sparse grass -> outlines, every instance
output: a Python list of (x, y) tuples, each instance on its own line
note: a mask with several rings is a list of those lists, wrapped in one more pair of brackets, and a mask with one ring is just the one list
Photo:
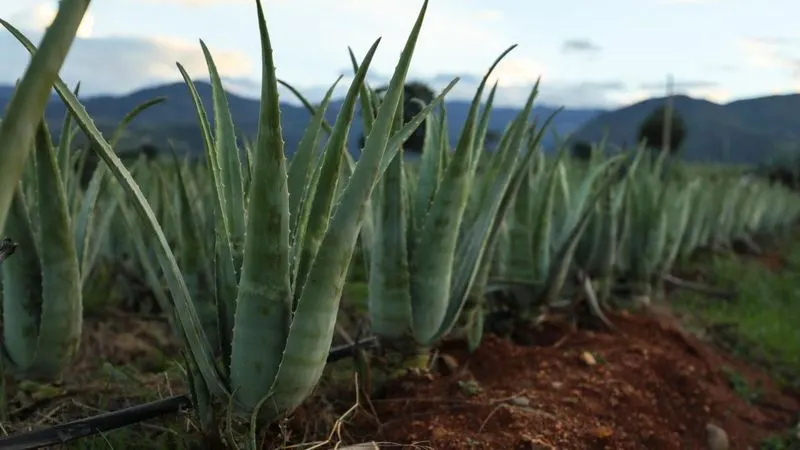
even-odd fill
[(102, 434), (79, 440), (66, 446), (67, 449), (78, 450), (102, 450), (118, 449), (147, 450), (183, 450), (193, 448), (177, 425), (170, 427), (161, 424), (157, 426), (153, 425), (149, 426), (139, 425), (121, 428), (106, 434)]
[[(800, 316), (800, 232), (778, 243), (779, 254), (768, 253), (762, 257), (745, 257), (733, 254), (714, 255), (710, 261), (701, 262), (716, 285), (736, 288), (739, 294), (731, 301), (709, 298), (699, 294), (680, 292), (674, 302), (676, 308), (698, 315), (704, 323), (718, 329), (725, 328), (717, 337), (735, 355), (767, 366), (783, 382), (796, 389), (800, 387), (800, 328), (797, 323)], [(763, 262), (765, 258), (772, 260), (783, 259), (784, 265), (776, 270)]]
[[(32, 410), (28, 419), (22, 423), (15, 423), (13, 429), (3, 431), (16, 433), (25, 430), (38, 429), (135, 405), (142, 404), (175, 394), (171, 380), (179, 380), (176, 368), (160, 374), (140, 372), (135, 365), (116, 367), (106, 363), (85, 378), (95, 382), (83, 381), (80, 386), (70, 386), (60, 389), (50, 385), (41, 385), (33, 383), (20, 384), (13, 401), (23, 406), (36, 400), (43, 405)], [(120, 428), (69, 443), (63, 448), (84, 450), (105, 449), (151, 449), (178, 450), (191, 448), (193, 436), (187, 416), (168, 416)]]
[(759, 390), (759, 386), (753, 386), (737, 371), (728, 367), (723, 368), (723, 372), (726, 376), (731, 387), (739, 396), (748, 402), (751, 402), (757, 399), (760, 393)]
[(800, 439), (792, 432), (788, 432), (784, 435), (776, 435), (761, 442), (759, 446), (759, 450), (800, 450)]
[[(682, 291), (677, 294), (672, 305), (675, 309), (695, 315), (708, 327), (718, 331), (712, 332), (714, 340), (739, 358), (751, 361), (766, 368), (774, 378), (790, 389), (800, 390), (800, 327), (797, 322), (800, 317), (800, 231), (776, 242), (772, 242), (764, 255), (758, 257), (744, 256), (731, 253), (717, 254), (696, 264), (717, 285), (735, 288), (739, 293), (732, 301), (710, 298), (701, 294)], [(800, 450), (800, 419), (796, 427), (762, 441), (758, 448), (762, 450)], [(761, 386), (749, 384), (741, 374), (730, 368), (722, 368), (733, 390), (748, 402), (757, 401)]]

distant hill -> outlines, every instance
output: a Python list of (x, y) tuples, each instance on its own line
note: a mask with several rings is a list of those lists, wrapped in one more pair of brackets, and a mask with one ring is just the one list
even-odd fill
[[(182, 150), (195, 154), (203, 153), (203, 146), (197, 120), (187, 87), (181, 82), (141, 89), (125, 96), (98, 96), (82, 98), (82, 102), (100, 129), (106, 134), (134, 107), (148, 100), (158, 97), (165, 97), (166, 101), (150, 108), (137, 117), (132, 124), (122, 147), (135, 145), (141, 140), (148, 140), (158, 146), (171, 139), (179, 143)], [(256, 136), (259, 111), (259, 103), (257, 99), (246, 98), (228, 93), (228, 99), (235, 125), (240, 134), (252, 138)], [(281, 117), (287, 153), (292, 153), (299, 142), (310, 117), (306, 108), (282, 102)], [(594, 109), (576, 109), (559, 112), (553, 124), (554, 128), (561, 137), (574, 130), (603, 111)], [(451, 142), (454, 146), (468, 113), (469, 102), (465, 101), (446, 101)], [(490, 118), (489, 128), (501, 132), (519, 111), (515, 108), (495, 107)], [(66, 110), (59, 98), (55, 97), (47, 106), (46, 117), (53, 133), (57, 133)], [(211, 108), (211, 86), (201, 82), (195, 84), (206, 108)], [(361, 121), (357, 118), (350, 132), (349, 148), (354, 151), (362, 131)], [(4, 110), (14, 88), (7, 86), (0, 86), (0, 111)], [(327, 120), (333, 124), (343, 101), (337, 100), (332, 103), (327, 112)], [(543, 119), (551, 114), (557, 108), (541, 106), (535, 108), (533, 114)], [(553, 134), (547, 132), (546, 143), (553, 141)]]
[[(687, 137), (681, 151), (684, 158), (693, 161), (744, 164), (755, 164), (763, 162), (780, 152), (800, 150), (800, 95), (794, 94), (741, 100), (725, 104), (717, 104), (709, 101), (682, 96), (675, 96), (674, 106), (687, 123)], [(601, 114), (588, 121), (572, 135), (571, 140), (599, 141), (607, 130), (609, 143), (621, 146), (636, 144), (636, 135), (639, 124), (650, 112), (665, 102), (664, 98), (646, 100), (623, 108)]]
[[(752, 98), (723, 104), (682, 96), (675, 96), (675, 106), (688, 124), (688, 135), (682, 151), (683, 158), (693, 161), (745, 164), (760, 163), (782, 151), (800, 151), (800, 94)], [(196, 155), (204, 152), (193, 106), (186, 86), (180, 82), (145, 88), (123, 96), (95, 96), (81, 99), (100, 130), (107, 134), (134, 107), (155, 97), (165, 97), (166, 101), (147, 110), (133, 122), (121, 147), (131, 147), (147, 140), (162, 148), (169, 138), (178, 143), (180, 150)], [(665, 98), (654, 98), (611, 111), (595, 109), (565, 109), (559, 113), (553, 123), (553, 129), (560, 137), (572, 133), (571, 141), (579, 140), (598, 141), (608, 132), (609, 143), (620, 146), (635, 144), (638, 125), (651, 111), (664, 102)], [(259, 110), (258, 100), (229, 94), (228, 98), (235, 124), (240, 135), (255, 137)], [(287, 153), (293, 152), (309, 120), (309, 115), (304, 107), (282, 102), (282, 123)], [(452, 145), (456, 143), (469, 108), (468, 101), (446, 101)], [(489, 128), (501, 132), (518, 112), (517, 108), (495, 107), (490, 120)], [(55, 95), (47, 107), (46, 115), (53, 134), (58, 132), (66, 109)], [(211, 89), (208, 83), (198, 82), (196, 86), (206, 108), (211, 106)], [(358, 117), (350, 133), (349, 150), (355, 151), (362, 128)], [(0, 86), (0, 111), (4, 111), (13, 91), (12, 86)], [(327, 113), (327, 121), (333, 123), (341, 107), (340, 99), (332, 102)], [(534, 108), (534, 115), (543, 119), (551, 114), (556, 108), (542, 105)], [(550, 149), (553, 144), (553, 133), (546, 133), (544, 144)]]

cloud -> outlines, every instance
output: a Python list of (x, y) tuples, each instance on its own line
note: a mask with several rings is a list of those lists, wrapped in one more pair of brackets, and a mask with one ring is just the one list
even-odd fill
[[(524, 87), (529, 90), (546, 72), (546, 68), (531, 58), (520, 57), (516, 58), (509, 54), (498, 64), (488, 78), (488, 86), (497, 83), (499, 87)], [(468, 73), (455, 73), (450, 72), (446, 73), (423, 74), (412, 73), (407, 77), (408, 81), (418, 80), (443, 86), (447, 86), (454, 78), (459, 77), (459, 85), (466, 84), (477, 87), (486, 74)], [(389, 84), (392, 74), (385, 74), (371, 69), (368, 78), (368, 82), (375, 86)], [(348, 76), (352, 76), (352, 68), (341, 71)], [(345, 77), (347, 81), (353, 79)]]
[(707, 66), (708, 70), (717, 72), (732, 73), (740, 71), (741, 67), (737, 65), (733, 64), (711, 64)]
[[(62, 78), (72, 86), (80, 80), (84, 94), (121, 94), (154, 84), (181, 80), (175, 61), (181, 62), (193, 77), (207, 78), (207, 71), (198, 43), (149, 35), (92, 35), (93, 18), (88, 15), (81, 33), (71, 49), (61, 73)], [(503, 18), (503, 12), (490, 8), (462, 8), (453, 0), (439, 0), (430, 3), (408, 80), (430, 80), (443, 88), (453, 77), (438, 70), (443, 66), (452, 73), (465, 73), (452, 97), (471, 98), (482, 76), (501, 51), (514, 43), (496, 23)], [(397, 54), (407, 39), (411, 22), (397, 17), (414, 18), (420, 10), (416, 2), (341, 0), (326, 8), (325, 17), (347, 17), (351, 23), (382, 24), (377, 35), (375, 26), (345, 27), (335, 40), (345, 42), (369, 42), (382, 35), (381, 47), (375, 58), (368, 79), (373, 86), (386, 84), (396, 63)], [(507, 102), (522, 102), (539, 76), (548, 76), (548, 70), (539, 60), (517, 48), (496, 67), (489, 81), (498, 83)], [(260, 87), (258, 64), (260, 56), (252, 46), (227, 52), (211, 49), (220, 72), (232, 92), (250, 97), (258, 96)], [(312, 100), (319, 101), (329, 86), (304, 68), (306, 58), (317, 58), (313, 45), (304, 58), (296, 58), (302, 51), (277, 60), (279, 77), (285, 77)], [(8, 18), (36, 43), (41, 37), (41, 33), (55, 14), (54, 4), (42, 2), (19, 11)], [(0, 84), (13, 84), (27, 65), (29, 56), (11, 36), (0, 32), (0, 51), (4, 63), (0, 67)], [(224, 4), (222, 0), (143, 0), (152, 4), (180, 4), (185, 8)], [(312, 7), (317, 0), (262, 0), (265, 5), (291, 3), (293, 9)], [(340, 73), (345, 75), (334, 93), (338, 97), (345, 95), (353, 70), (346, 66)], [(354, 52), (360, 59), (366, 49), (354, 47)], [(283, 90), (282, 100), (293, 100)], [(246, 2), (235, 0), (225, 0), (225, 4)], [(515, 93), (521, 93), (521, 98), (514, 100)]]
[(695, 5), (701, 5), (716, 3), (720, 0), (653, 0), (654, 3), (663, 4), (670, 4), (679, 6), (688, 5), (686, 6)]
[(570, 39), (562, 42), (561, 52), (567, 54), (572, 53), (591, 54), (600, 52), (603, 48), (588, 39)]
[[(725, 103), (731, 100), (733, 94), (718, 82), (707, 80), (686, 80), (673, 82), (673, 93), (677, 95), (687, 95), (694, 98), (701, 98), (718, 103)], [(639, 85), (630, 94), (631, 98), (638, 98), (634, 101), (640, 101), (655, 96), (665, 96), (667, 87), (665, 82), (647, 82)]]
[[(252, 0), (143, 0), (147, 3), (164, 4), (173, 4), (185, 6), (199, 6), (201, 7), (206, 6), (222, 5), (235, 4), (245, 4), (252, 3)], [(287, 0), (262, 0), (262, 4), (266, 4), (283, 2)]]
[[(681, 81), (673, 82), (673, 90), (678, 91), (693, 89), (702, 89), (715, 88), (719, 86), (719, 83), (713, 81), (701, 80), (689, 80), (685, 81)], [(643, 83), (639, 85), (639, 89), (652, 90), (665, 90), (667, 86), (665, 82), (653, 82)]]
[(791, 82), (778, 85), (774, 85), (769, 91), (771, 95), (779, 95), (794, 94), (800, 92), (800, 81), (795, 80)]
[[(92, 36), (94, 18), (87, 12), (79, 28), (78, 33), (59, 75), (71, 86), (80, 81), (84, 94), (121, 94), (152, 84), (181, 79), (175, 63), (180, 62), (192, 77), (207, 77), (207, 69), (199, 44), (161, 37)], [(55, 4), (41, 2), (11, 13), (8, 20), (34, 42), (39, 42), (45, 29), (51, 24), (56, 12)], [(0, 33), (0, 53), (4, 62), (0, 67), (0, 84), (14, 84), (27, 66), (30, 56), (18, 42), (9, 33)], [(248, 57), (238, 52), (222, 52), (211, 50), (220, 72), (223, 76), (241, 77), (249, 74), (252, 66)]]
[[(179, 81), (181, 77), (174, 63), (179, 61), (194, 79), (207, 79), (207, 69), (198, 42), (149, 35), (140, 37), (92, 34), (92, 16), (87, 16), (81, 36), (76, 39), (61, 72), (62, 78), (72, 87), (80, 80), (84, 95), (110, 94), (120, 95), (155, 84)], [(447, 98), (467, 100), (472, 98), (484, 72), (502, 51), (515, 41), (506, 34), (507, 28), (497, 24), (504, 14), (491, 8), (473, 9), (461, 8), (455, 0), (431, 1), (408, 80), (427, 82), (438, 92), (457, 76), (461, 79)], [(571, 107), (610, 107), (625, 101), (631, 94), (630, 88), (617, 80), (582, 81), (565, 79), (522, 46), (505, 57), (495, 69), (488, 82), (499, 84), (494, 103), (499, 106), (519, 106), (525, 101), (538, 78), (542, 78), (537, 103)], [(350, 23), (380, 24), (381, 46), (367, 80), (374, 87), (386, 84), (410, 29), (410, 22), (396, 17), (415, 17), (419, 10), (416, 2), (340, 0), (323, 13), (325, 17), (347, 17)], [(226, 87), (232, 93), (251, 98), (260, 96), (259, 55), (251, 48), (222, 51), (211, 46), (212, 52)], [(277, 53), (278, 77), (288, 81), (312, 102), (320, 101), (334, 79), (320, 81), (319, 73), (303, 77), (306, 60), (319, 56), (312, 51), (280, 57)], [(0, 33), (0, 54), (4, 56), (0, 69), (0, 84), (13, 84), (21, 75), (30, 57), (9, 34)], [(46, 3), (39, 3), (8, 16), (36, 43), (41, 37), (41, 32), (52, 19), (54, 9)], [(336, 39), (343, 42), (370, 42), (375, 36), (375, 26), (343, 27)], [(572, 39), (564, 42), (564, 50), (587, 55), (600, 51), (600, 46), (587, 39)], [(221, 0), (144, 0), (151, 3), (197, 6), (222, 4)], [(352, 69), (344, 64), (340, 73), (344, 75), (333, 94), (337, 99), (344, 96), (352, 80)], [(302, 9), (313, 4), (314, 0), (263, 0), (266, 5), (281, 3)], [(281, 101), (298, 102), (288, 90), (281, 89)], [(365, 48), (353, 48), (357, 57), (362, 58)]]
[[(35, 3), (10, 14), (7, 20), (17, 28), (34, 31), (43, 31), (51, 24), (57, 13), (57, 6), (52, 3)], [(87, 37), (91, 36), (95, 20), (93, 16), (87, 12), (84, 16), (77, 32), (77, 36), (82, 37)]]
[[(628, 88), (626, 84), (617, 80), (592, 82), (570, 82), (542, 79), (536, 101), (536, 105), (563, 106), (571, 108), (604, 108), (613, 107), (625, 102), (624, 94)], [(427, 77), (415, 76), (409, 77), (407, 81), (417, 81), (425, 83), (438, 93), (442, 91), (452, 79), (458, 77), (459, 81), (447, 96), (448, 101), (460, 100), (469, 101), (473, 98), (482, 77), (471, 74), (444, 73)], [(534, 83), (511, 85), (498, 85), (495, 97), (494, 104), (499, 107), (517, 107), (523, 104), (530, 94)], [(244, 97), (257, 98), (260, 94), (260, 84), (253, 79), (223, 79), (226, 90)], [(293, 85), (307, 100), (315, 103), (321, 101), (329, 86)], [(334, 98), (342, 98), (346, 94), (353, 77), (349, 74), (339, 82), (334, 92)], [(388, 84), (388, 77), (379, 73), (368, 76), (368, 81), (373, 88)], [(296, 104), (301, 104), (292, 93), (279, 87), (281, 101)], [(484, 101), (488, 93), (488, 88), (484, 95)]]
[[(467, 7), (457, 0), (438, 0), (429, 4), (412, 63), (412, 73), (433, 76), (445, 66), (451, 71), (462, 73), (476, 71), (480, 76), (501, 52), (516, 42), (511, 35), (512, 30), (497, 23), (504, 18), (501, 11), (486, 7), (478, 9)], [(336, 38), (346, 42), (370, 42), (377, 36), (382, 36), (381, 47), (373, 63), (373, 67), (394, 68), (397, 56), (407, 39), (413, 20), (419, 14), (420, 2), (402, 2), (394, 0), (341, 0), (329, 3), (330, 15), (345, 17), (348, 22), (370, 24), (358, 27), (348, 27)], [(496, 69), (497, 77), (504, 83), (532, 82), (547, 69), (534, 56), (524, 53), (531, 48), (519, 47), (507, 56)], [(355, 53), (362, 55), (366, 48), (361, 48)]]
[(738, 42), (739, 49), (743, 52), (747, 63), (750, 68), (765, 70), (776, 70), (784, 75), (785, 81), (774, 83), (769, 90), (770, 94), (779, 95), (800, 92), (800, 81), (796, 78), (800, 77), (800, 55), (794, 51), (800, 43), (800, 39), (791, 37), (773, 36), (763, 36), (759, 37), (751, 37), (743, 39)]
[(717, 103), (722, 104), (730, 102), (733, 98), (733, 94), (730, 90), (720, 87), (711, 87), (707, 88), (703, 88), (689, 89), (686, 94), (695, 98), (702, 98)]
[(483, 9), (473, 13), (472, 15), (475, 20), (489, 22), (495, 22), (499, 21), (503, 19), (504, 15), (501, 11), (497, 10), (487, 9)]
[(620, 103), (618, 99), (628, 88), (626, 84), (620, 81), (584, 82), (573, 83), (563, 82), (555, 82), (549, 83), (544, 79), (540, 88), (540, 102), (556, 106), (565, 106), (571, 108), (606, 108), (616, 106)]
[[(241, 77), (226, 77), (222, 76), (222, 82), (224, 87), (227, 92), (243, 97), (254, 99), (260, 98), (261, 92), (261, 82), (251, 78)], [(301, 85), (292, 83), (290, 80), (281, 80), (287, 82), (307, 100), (313, 104), (318, 104), (324, 97), (330, 87), (329, 85)], [(349, 88), (352, 82), (352, 77), (342, 77), (334, 89), (332, 96), (333, 100), (344, 98), (347, 94)], [(293, 92), (289, 89), (279, 84), (278, 91), (281, 102), (293, 104), (298, 106), (302, 104)], [(368, 81), (371, 87), (376, 88), (384, 84), (375, 80), (371, 80), (368, 75)], [(202, 76), (196, 79), (207, 79)]]
[[(562, 106), (573, 108), (604, 108), (618, 104), (614, 97), (626, 90), (626, 85), (619, 81), (582, 82), (550, 81), (543, 77), (536, 100), (537, 105)], [(533, 83), (506, 86), (498, 85), (494, 103), (498, 106), (520, 106), (530, 94), (533, 87)], [(472, 99), (481, 79), (466, 74), (447, 97), (451, 99)], [(444, 88), (451, 78), (437, 77), (424, 81), (428, 82), (434, 90), (439, 91)]]
[(489, 83), (493, 83), (497, 82), (499, 86), (504, 87), (522, 86), (530, 88), (536, 81), (546, 73), (546, 67), (531, 58), (508, 56), (501, 61), (489, 77)]
[[(648, 82), (632, 86), (622, 84), (605, 86), (605, 89), (584, 87), (583, 91), (579, 90), (570, 91), (573, 101), (578, 102), (577, 95), (592, 95), (596, 100), (594, 104), (605, 107), (616, 107), (633, 104), (655, 97), (664, 97), (666, 87), (664, 82)], [(702, 98), (717, 103), (726, 103), (732, 100), (733, 94), (719, 83), (712, 81), (698, 80), (694, 81), (691, 80), (673, 83), (673, 93), (677, 95), (687, 95), (694, 98)]]
[[(179, 80), (180, 74), (175, 63), (180, 62), (192, 77), (207, 78), (207, 68), (199, 44), (190, 44), (179, 40), (155, 37), (147, 38), (118, 37), (76, 38), (59, 76), (71, 86), (81, 81), (82, 93), (89, 95), (100, 94), (123, 94), (148, 85)], [(3, 63), (0, 67), (0, 84), (13, 84), (22, 74), (29, 61), (29, 55), (15, 39), (8, 34), (0, 34), (0, 52), (3, 56)], [(252, 67), (251, 60), (245, 55), (237, 52), (215, 51), (212, 47), (211, 52), (222, 76), (243, 77), (250, 75)], [(27, 37), (36, 43), (41, 39), (41, 32), (26, 32)]]
[(781, 70), (788, 72), (793, 76), (800, 75), (800, 57), (792, 50), (797, 47), (798, 39), (782, 37), (751, 37), (742, 39), (737, 43), (739, 48), (744, 54), (746, 63), (752, 68), (762, 69)]

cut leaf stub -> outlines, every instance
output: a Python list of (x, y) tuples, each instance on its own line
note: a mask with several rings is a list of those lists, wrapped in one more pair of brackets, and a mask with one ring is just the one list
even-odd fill
[(15, 252), (18, 246), (18, 244), (9, 238), (7, 237), (0, 242), (0, 263), (1, 263)]

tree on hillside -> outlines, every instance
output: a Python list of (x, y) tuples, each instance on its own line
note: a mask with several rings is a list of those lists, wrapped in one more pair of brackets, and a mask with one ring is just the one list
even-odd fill
[[(650, 113), (640, 125), (637, 136), (639, 141), (645, 140), (647, 147), (660, 152), (664, 145), (664, 133), (666, 125), (666, 107), (662, 105), (658, 107)], [(668, 150), (670, 155), (676, 155), (685, 139), (687, 131), (685, 122), (681, 116), (673, 108), (670, 123), (670, 130)]]
[(486, 133), (484, 140), (484, 145), (485, 149), (495, 150), (497, 146), (500, 142), (502, 138), (502, 134), (500, 131), (489, 129)]
[[(416, 99), (426, 104), (431, 103), (437, 94), (425, 83), (412, 81), (405, 84), (403, 96), (403, 122), (407, 123), (422, 110), (422, 106), (412, 99)], [(403, 148), (405, 151), (421, 153), (423, 149), (424, 140), (427, 123), (423, 122), (405, 142)], [(381, 94), (387, 90), (389, 86), (384, 86), (376, 89), (376, 93)], [(362, 134), (359, 141), (359, 147), (363, 148), (365, 141), (365, 136)]]
[(584, 161), (588, 161), (591, 157), (592, 153), (592, 146), (589, 142), (581, 140), (576, 142), (572, 145), (571, 152), (572, 157), (578, 160)]
[(160, 151), (156, 146), (151, 143), (147, 142), (140, 145), (138, 150), (133, 150), (132, 153), (138, 153), (145, 156), (147, 160), (151, 160), (158, 156)]

